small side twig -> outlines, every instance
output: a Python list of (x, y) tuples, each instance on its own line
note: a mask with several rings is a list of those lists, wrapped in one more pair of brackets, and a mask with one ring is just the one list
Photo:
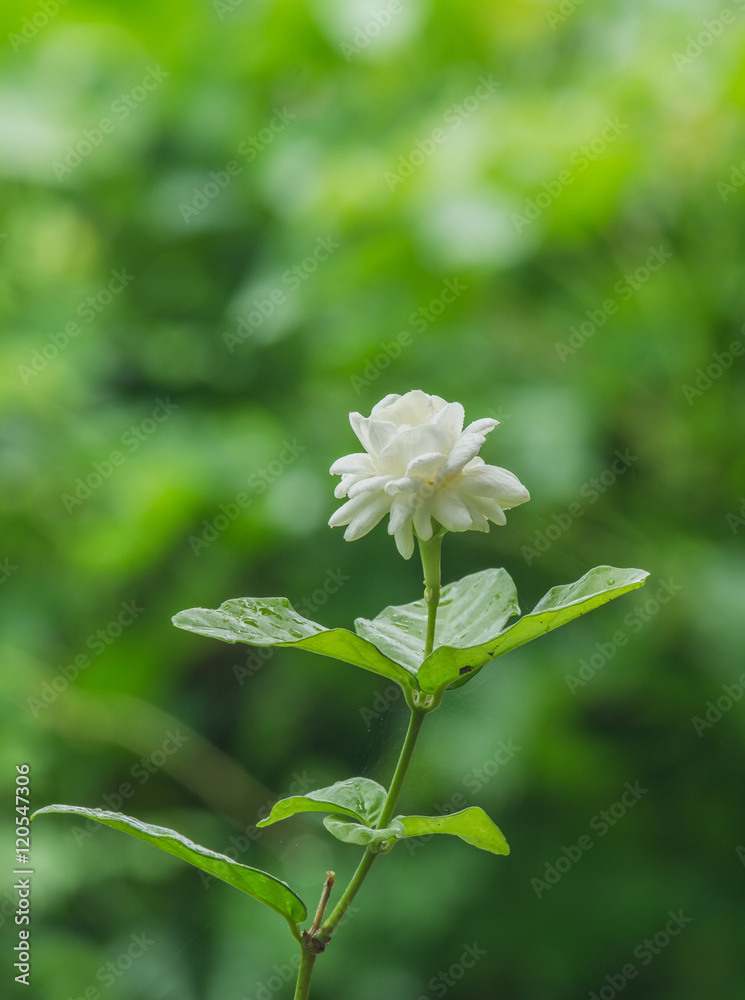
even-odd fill
[(328, 871), (319, 903), (310, 931), (306, 933), (308, 938), (313, 938), (318, 932), (321, 926), (330, 895), (335, 882), (335, 873), (332, 871)]

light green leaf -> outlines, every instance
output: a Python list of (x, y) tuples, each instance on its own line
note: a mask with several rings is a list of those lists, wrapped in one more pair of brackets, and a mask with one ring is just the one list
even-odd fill
[(306, 919), (307, 913), (304, 903), (288, 885), (270, 874), (241, 864), (228, 857), (196, 844), (174, 830), (146, 823), (120, 813), (94, 808), (54, 804), (42, 808), (33, 813), (32, 820), (44, 813), (58, 813), (71, 814), (93, 820), (142, 840), (237, 888), (265, 904), (283, 916), (290, 924), (293, 934), (298, 937), (297, 925)]
[(403, 825), (398, 821), (394, 820), (390, 827), (382, 829), (372, 829), (367, 826), (337, 816), (329, 815), (324, 818), (323, 823), (330, 833), (340, 841), (357, 845), (382, 849), (383, 852), (393, 846), (394, 842), (405, 835)]
[[(515, 585), (505, 569), (486, 569), (443, 587), (438, 608), (436, 633), (438, 644), (455, 647), (472, 646), (489, 641), (500, 632), (510, 617), (519, 613)], [(360, 618), (355, 621), (355, 628), (358, 634), (373, 643), (385, 654), (415, 673), (419, 670), (423, 659), (427, 627), (427, 606), (422, 599), (406, 605), (387, 607), (372, 621)]]
[(508, 855), (510, 850), (505, 838), (500, 830), (480, 807), (470, 807), (456, 813), (437, 817), (415, 816), (399, 816), (395, 818), (404, 826), (404, 835), (408, 837), (435, 834), (448, 834), (457, 836), (466, 842), (478, 848), (500, 855)]
[(356, 634), (344, 629), (328, 629), (299, 615), (286, 598), (241, 598), (225, 601), (218, 610), (195, 608), (180, 612), (171, 619), (177, 627), (231, 643), (243, 642), (253, 646), (269, 646), (294, 647), (335, 658), (396, 681), (405, 689), (416, 689), (416, 683), (411, 670), (386, 656), (370, 642)]
[(277, 802), (272, 809), (270, 815), (258, 823), (258, 827), (264, 827), (299, 813), (305, 812), (342, 813), (370, 827), (376, 822), (382, 810), (387, 794), (386, 789), (371, 779), (357, 777), (344, 780), (326, 788), (310, 792), (305, 795), (288, 797)]
[(573, 584), (552, 588), (531, 612), (489, 639), (474, 645), (450, 642), (437, 630), (436, 635), (436, 647), (418, 671), (418, 683), (424, 691), (435, 693), (452, 684), (468, 680), (488, 661), (526, 643), (575, 619), (594, 609), (643, 585), (649, 573), (638, 569), (624, 569), (602, 566), (590, 571)]

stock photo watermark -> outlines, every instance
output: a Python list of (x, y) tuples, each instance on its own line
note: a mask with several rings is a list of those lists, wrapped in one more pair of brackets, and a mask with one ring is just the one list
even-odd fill
[(28, 17), (24, 18), (18, 31), (9, 33), (7, 38), (14, 53), (18, 52), (38, 35), (70, 0), (40, 0), (36, 10)]
[(72, 172), (99, 147), (104, 143), (106, 137), (116, 131), (119, 124), (127, 119), (170, 74), (159, 65), (148, 68), (140, 83), (127, 92), (119, 95), (110, 106), (108, 115), (101, 118), (94, 127), (83, 129), (78, 138), (67, 145), (61, 159), (53, 161), (52, 168), (57, 180), (61, 180)]
[(555, 9), (550, 9), (545, 12), (547, 20), (552, 29), (555, 30), (562, 24), (568, 20), (576, 11), (580, 7), (584, 4), (585, 0), (562, 0)]
[[(326, 604), (330, 596), (338, 593), (342, 586), (352, 578), (342, 572), (341, 567), (336, 570), (327, 570), (322, 584), (312, 592), (311, 596), (301, 598), (293, 602), (293, 608), (311, 616), (316, 614), (318, 610)], [(275, 647), (254, 647), (247, 653), (244, 663), (233, 664), (232, 672), (241, 687), (247, 679), (255, 675), (273, 655)]]
[[(31, 767), (27, 762), (15, 766), (15, 839), (14, 843), (16, 868), (11, 873), (18, 877), (13, 886), (14, 897), (6, 895), (6, 901), (10, 899), (14, 922), (17, 929), (17, 943), (13, 946), (14, 970), (18, 970), (14, 981), (29, 986), (31, 982), (31, 877), (34, 873), (31, 863), (31, 836), (30, 832), (31, 812)], [(5, 922), (4, 914), (0, 926)]]
[(535, 877), (530, 880), (530, 885), (538, 899), (557, 884), (575, 865), (579, 863), (592, 848), (613, 829), (642, 798), (649, 790), (641, 787), (640, 782), (636, 781), (633, 785), (628, 782), (624, 785), (624, 790), (618, 800), (592, 817), (589, 823), (590, 830), (598, 836), (594, 839), (591, 833), (586, 833), (580, 836), (575, 844), (561, 846), (560, 853), (553, 863), (546, 861), (542, 877)]
[[(382, 373), (389, 368), (392, 362), (398, 359), (405, 348), (414, 343), (414, 338), (410, 330), (402, 330), (393, 341), (379, 343), (380, 351), (374, 356), (365, 360), (361, 374), (350, 375), (350, 382), (357, 395), (373, 384)], [(425, 305), (412, 312), (408, 318), (409, 326), (417, 333), (423, 333), (444, 314), (448, 306), (452, 305), (468, 287), (456, 277), (444, 281), (437, 295)]]
[(614, 461), (598, 475), (589, 480), (580, 487), (578, 494), (587, 501), (586, 505), (575, 500), (564, 512), (551, 514), (551, 522), (546, 529), (536, 532), (531, 545), (521, 545), (521, 553), (528, 567), (549, 550), (575, 523), (587, 513), (587, 509), (604, 496), (615, 484), (640, 458), (628, 449), (624, 452), (616, 451)]
[(227, 161), (221, 169), (210, 171), (206, 182), (200, 186), (194, 186), (191, 191), (191, 200), (179, 202), (178, 208), (184, 222), (188, 225), (206, 209), (231, 183), (234, 178), (242, 174), (246, 165), (252, 163), (298, 115), (285, 108), (274, 108), (272, 117), (257, 133), (246, 137), (237, 145), (237, 154), (243, 158), (244, 162), (234, 158)]
[(707, 731), (711, 729), (740, 702), (745, 692), (745, 673), (733, 684), (724, 684), (721, 688), (722, 694), (717, 697), (715, 701), (710, 700), (706, 702), (702, 716), (695, 716), (690, 720), (698, 736), (702, 738)]
[(391, 707), (401, 700), (403, 696), (403, 689), (397, 684), (391, 684), (383, 691), (376, 692), (370, 706), (361, 706), (359, 710), (360, 715), (367, 729), (371, 729), (371, 723), (379, 721), (387, 714)]
[(96, 659), (103, 653), (144, 613), (145, 608), (140, 607), (133, 601), (121, 602), (119, 614), (105, 625), (89, 635), (85, 641), (85, 646), (91, 653), (80, 652), (66, 664), (60, 664), (54, 677), (50, 680), (42, 683), (37, 697), (29, 696), (26, 700), (27, 706), (35, 718), (44, 710), (48, 708), (75, 682), (82, 672), (90, 667)]
[(16, 565), (11, 563), (9, 558), (6, 558), (0, 561), (0, 585), (8, 581), (13, 574), (20, 568)]
[[(235, 861), (248, 851), (253, 843), (257, 842), (266, 832), (266, 828), (260, 828), (255, 824), (268, 817), (276, 803), (287, 796), (300, 796), (310, 791), (315, 783), (315, 778), (309, 777), (305, 770), (302, 775), (295, 772), (286, 792), (281, 795), (271, 798), (259, 807), (256, 814), (256, 823), (247, 825), (243, 831), (228, 838), (228, 847), (220, 852)], [(200, 869), (199, 876), (204, 886), (209, 888), (216, 876)]]
[(480, 959), (486, 956), (488, 952), (479, 946), (477, 941), (472, 944), (464, 944), (462, 952), (458, 959), (445, 970), (441, 970), (427, 982), (427, 988), (431, 993), (421, 995), (417, 1000), (431, 1000), (432, 996), (440, 1000), (445, 997), (448, 991), (464, 978), (467, 972), (475, 966)]
[(745, 0), (733, 0), (734, 10), (729, 7), (722, 8), (717, 15), (704, 19), (700, 24), (700, 28), (695, 35), (690, 35), (686, 38), (684, 51), (677, 51), (671, 56), (676, 69), (681, 73), (698, 58), (723, 35), (726, 29), (738, 21), (738, 13), (745, 11)]
[(392, 23), (396, 15), (400, 14), (404, 7), (404, 0), (389, 0), (386, 4), (379, 9), (373, 11), (370, 17), (356, 29), (350, 41), (341, 43), (340, 50), (348, 63), (352, 61), (354, 57), (369, 47)]
[(119, 440), (122, 450), (114, 449), (101, 461), (94, 461), (91, 466), (91, 471), (82, 476), (78, 477), (71, 492), (63, 493), (60, 499), (67, 513), (71, 514), (85, 503), (126, 461), (128, 456), (137, 451), (179, 407), (168, 398), (164, 400), (156, 400), (156, 404), (150, 416), (131, 426), (121, 435)]
[(443, 114), (440, 125), (432, 129), (427, 136), (415, 140), (413, 148), (406, 154), (399, 156), (395, 170), (384, 171), (384, 178), (391, 192), (412, 176), (448, 139), (460, 126), (479, 110), (482, 105), (501, 85), (490, 75), (479, 77), (478, 84), (473, 93), (460, 102), (453, 103)]
[(244, 994), (241, 1000), (271, 1000), (296, 976), (300, 966), (301, 958), (300, 954), (296, 952), (281, 965), (273, 964), (272, 969), (272, 974), (264, 980), (258, 980), (251, 994)]
[[(131, 780), (121, 782), (113, 792), (101, 796), (101, 808), (119, 812), (125, 802), (134, 797), (138, 789), (147, 783), (151, 777), (163, 768), (171, 757), (179, 751), (183, 745), (189, 742), (190, 737), (182, 733), (179, 727), (175, 731), (170, 729), (165, 733), (161, 744), (147, 755), (142, 757), (129, 769), (128, 776)], [(91, 819), (86, 819), (82, 826), (75, 825), (71, 828), (71, 832), (78, 846), (105, 827)]]
[(741, 497), (739, 510), (735, 512), (729, 512), (726, 516), (726, 521), (732, 533), (737, 534), (740, 528), (745, 526), (745, 497)]
[(250, 475), (246, 481), (248, 490), (241, 491), (230, 500), (219, 505), (219, 513), (213, 518), (203, 520), (200, 526), (202, 530), (199, 534), (191, 534), (188, 540), (193, 553), (197, 557), (252, 506), (256, 498), (262, 495), (296, 460), (307, 448), (294, 439), (283, 441), (283, 446), (276, 459), (272, 460), (266, 467), (261, 467)]
[[(107, 991), (126, 975), (132, 968), (136, 961), (143, 957), (148, 950), (156, 944), (155, 940), (144, 933), (130, 935), (129, 944), (115, 958), (104, 963), (98, 968), (95, 974), (95, 980)], [(97, 985), (88, 985), (78, 997), (69, 997), (68, 1000), (103, 1000), (103, 994)]]
[(682, 586), (676, 584), (671, 579), (661, 582), (654, 597), (649, 598), (624, 617), (625, 630), (617, 630), (608, 642), (596, 642), (594, 654), (580, 660), (578, 674), (567, 674), (563, 677), (571, 693), (576, 694), (577, 690), (585, 686), (615, 657), (619, 650), (627, 646), (630, 640), (630, 633), (636, 635), (668, 604), (683, 590)]
[(295, 292), (317, 271), (319, 266), (330, 258), (341, 245), (330, 236), (318, 237), (313, 249), (306, 257), (283, 272), (280, 283), (262, 296), (253, 299), (251, 308), (246, 315), (241, 315), (238, 319), (234, 330), (223, 333), (223, 340), (229, 352), (233, 353), (236, 347), (247, 341), (264, 322), (289, 301), (289, 295)]
[[(468, 771), (461, 779), (462, 787), (473, 794), (477, 794), (516, 757), (522, 748), (514, 744), (512, 738), (499, 741), (493, 753), (479, 766)], [(456, 791), (447, 801), (438, 803), (434, 808), (435, 814), (439, 816), (451, 815), (467, 808), (472, 804), (464, 792)], [(438, 834), (433, 833), (406, 839), (402, 842), (412, 857), (423, 847), (435, 838)]]
[(730, 196), (740, 191), (745, 184), (745, 160), (738, 164), (733, 164), (730, 169), (728, 181), (719, 180), (716, 184), (717, 190), (723, 202), (726, 202)]
[[(273, 964), (271, 974), (266, 979), (258, 980), (250, 994), (244, 994), (239, 1000), (272, 1000), (296, 974), (299, 968), (301, 958), (298, 953), (294, 953), (283, 965)], [(351, 905), (337, 926), (342, 927), (346, 926), (353, 917), (360, 912), (358, 908)]]
[[(694, 918), (685, 916), (682, 910), (668, 912), (668, 920), (663, 928), (634, 948), (633, 955), (639, 962), (642, 969), (647, 966), (692, 922)], [(589, 994), (589, 1000), (612, 1000), (622, 992), (629, 983), (639, 975), (641, 968), (630, 962), (623, 965), (618, 972), (607, 974), (603, 985)]]
[(612, 144), (629, 128), (629, 124), (621, 121), (619, 117), (612, 119), (608, 117), (601, 132), (588, 143), (573, 151), (569, 158), (570, 167), (561, 170), (556, 177), (542, 183), (541, 189), (532, 199), (526, 198), (522, 214), (513, 212), (510, 219), (518, 234), (526, 227), (532, 225), (564, 192), (575, 180), (578, 174), (582, 174), (605, 153), (608, 147)]
[(722, 352), (713, 352), (712, 361), (704, 368), (697, 369), (693, 385), (686, 383), (681, 387), (684, 396), (689, 406), (693, 405), (695, 401), (705, 394), (734, 364), (736, 359), (745, 355), (745, 344), (741, 341), (735, 340), (729, 345), (729, 349)]
[[(17, 366), (17, 371), (22, 383), (26, 385), (48, 368), (49, 364), (57, 358), (82, 331), (81, 323), (76, 319), (68, 321), (61, 329), (50, 334), (46, 342), (39, 348), (32, 351), (27, 365)], [(74, 313), (87, 325), (94, 321), (134, 279), (134, 275), (129, 274), (125, 267), (112, 269), (110, 278), (102, 288), (79, 303)]]
[(661, 247), (649, 247), (647, 257), (643, 265), (626, 274), (614, 284), (613, 288), (616, 298), (607, 297), (598, 309), (585, 311), (586, 320), (569, 328), (570, 334), (566, 342), (556, 342), (555, 346), (560, 360), (565, 363), (568, 357), (577, 353), (579, 349), (603, 327), (611, 316), (618, 312), (620, 302), (626, 302), (652, 278), (674, 254)]

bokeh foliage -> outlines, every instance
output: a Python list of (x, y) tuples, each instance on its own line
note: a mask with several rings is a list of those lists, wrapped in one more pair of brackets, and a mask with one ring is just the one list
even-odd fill
[[(600, 990), (629, 961), (640, 969), (624, 995), (655, 1000), (742, 997), (745, 699), (698, 733), (694, 724), (742, 673), (745, 358), (739, 356), (707, 387), (706, 369), (743, 334), (743, 11), (717, 31), (720, 5), (685, 2), (384, 2), (74, 3), (50, 16), (35, 2), (2, 9), (0, 270), (3, 563), (0, 749), (4, 789), (22, 760), (32, 763), (34, 805), (57, 801), (121, 809), (279, 875), (313, 906), (328, 867), (348, 876), (359, 851), (332, 839), (313, 816), (255, 833), (272, 800), (359, 774), (387, 782), (405, 713), (401, 698), (371, 675), (291, 649), (260, 656), (173, 630), (171, 614), (238, 596), (288, 596), (301, 613), (332, 627), (420, 597), (420, 568), (402, 563), (383, 527), (351, 546), (325, 524), (335, 505), (328, 465), (355, 445), (345, 414), (416, 386), (464, 402), (468, 417), (498, 416), (483, 456), (516, 471), (534, 499), (508, 515), (508, 527), (446, 539), (444, 579), (502, 564), (516, 580), (523, 609), (598, 563), (649, 569), (649, 586), (486, 669), (430, 720), (402, 808), (409, 812), (484, 807), (506, 834), (513, 854), (493, 859), (446, 837), (400, 846), (380, 863), (316, 973), (315, 997), (405, 1000), (443, 996), (439, 977), (475, 942), (488, 953), (453, 987), (452, 996), (568, 1000)], [(46, 816), (34, 828), (34, 996), (204, 1000), (253, 1000), (275, 989), (293, 955), (282, 921), (232, 890), (113, 832)], [(595, 845), (540, 899), (530, 884), (586, 834)], [(633, 953), (680, 909), (694, 921), (647, 965)], [(593, 819), (637, 782), (648, 791), (604, 836)], [(154, 942), (111, 985), (97, 971), (126, 953), (134, 933)], [(356, 35), (376, 11), (389, 11), (391, 24)], [(102, 483), (77, 504), (76, 482), (99, 475)], [(637, 614), (667, 580), (669, 601)], [(12, 835), (7, 812), (0, 834), (8, 863)], [(655, 248), (660, 267), (639, 272)]]

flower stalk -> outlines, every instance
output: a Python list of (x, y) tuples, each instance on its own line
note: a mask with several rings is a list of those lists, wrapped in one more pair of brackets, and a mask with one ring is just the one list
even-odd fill
[(426, 541), (419, 539), (419, 545), (424, 575), (424, 597), (428, 612), (424, 659), (431, 654), (434, 648), (436, 620), (441, 591), (441, 547), (444, 530), (439, 526), (432, 537)]

